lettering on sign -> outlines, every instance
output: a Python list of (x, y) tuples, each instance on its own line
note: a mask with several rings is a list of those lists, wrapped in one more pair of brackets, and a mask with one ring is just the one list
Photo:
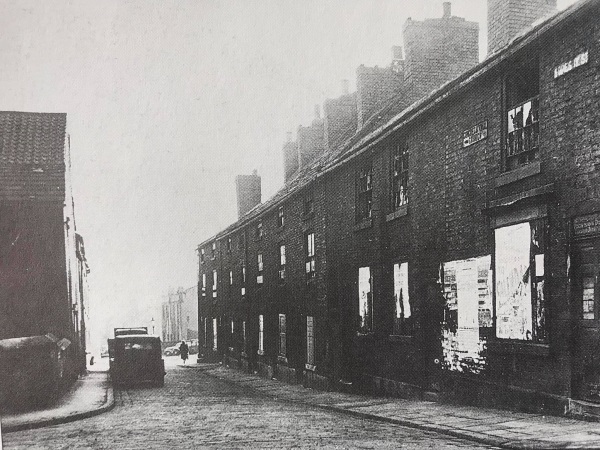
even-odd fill
[(573, 230), (576, 237), (589, 235), (596, 234), (600, 234), (600, 212), (596, 213), (590, 214), (577, 217), (573, 219)]
[(587, 50), (581, 53), (575, 57), (571, 60), (561, 64), (554, 69), (554, 77), (555, 79), (567, 73), (580, 66), (587, 64), (589, 59), (588, 52)]
[(488, 124), (487, 120), (482, 122), (467, 130), (463, 131), (463, 147), (467, 147), (488, 137)]

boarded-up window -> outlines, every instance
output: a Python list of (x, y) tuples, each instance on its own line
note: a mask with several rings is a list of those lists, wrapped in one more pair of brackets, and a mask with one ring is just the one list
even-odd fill
[(498, 338), (541, 341), (546, 341), (545, 320), (544, 279), (544, 245), (545, 240), (544, 231), (544, 221), (538, 220), (533, 222), (523, 223), (495, 229), (495, 242), (496, 254), (495, 258), (496, 278), (496, 334)]
[(372, 310), (373, 306), (372, 293), (372, 282), (370, 270), (370, 267), (361, 267), (359, 270), (358, 278), (359, 300), (360, 332), (369, 332), (373, 330), (373, 314)]
[(308, 365), (315, 366), (315, 347), (314, 324), (314, 318), (311, 316), (307, 316), (306, 340), (307, 346), (306, 348), (307, 352), (306, 360)]
[(409, 295), (408, 282), (408, 262), (394, 264), (394, 288), (395, 310), (394, 334), (401, 335), (412, 335), (413, 331), (413, 327), (412, 314)]
[(286, 314), (279, 314), (279, 336), (278, 355), (285, 357), (286, 355)]
[(446, 300), (443, 340), (444, 365), (451, 370), (478, 373), (484, 368), (485, 358), (482, 353), (489, 330), (492, 325), (492, 294), (491, 290), (492, 280), (490, 266), (491, 258), (489, 255), (476, 258), (447, 262), (443, 264), (444, 282), (444, 293)]
[(264, 317), (263, 315), (259, 315), (259, 340), (258, 345), (259, 343), (258, 350), (259, 354), (263, 354), (264, 352)]
[(217, 318), (213, 318), (213, 349), (215, 352), (218, 348), (218, 337), (217, 332), (218, 334), (217, 327)]

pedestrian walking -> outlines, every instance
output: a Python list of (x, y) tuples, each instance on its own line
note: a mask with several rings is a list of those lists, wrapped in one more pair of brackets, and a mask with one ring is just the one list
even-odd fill
[(185, 364), (189, 354), (189, 348), (185, 341), (182, 341), (179, 347), (181, 359), (182, 359), (184, 364)]

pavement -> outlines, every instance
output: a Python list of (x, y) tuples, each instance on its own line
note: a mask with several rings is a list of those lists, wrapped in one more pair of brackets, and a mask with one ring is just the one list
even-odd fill
[(114, 407), (114, 399), (113, 390), (106, 370), (99, 371), (89, 371), (85, 376), (81, 376), (57, 402), (57, 403), (46, 408), (17, 413), (3, 413), (0, 418), (1, 432), (5, 433), (54, 425), (78, 420), (98, 415), (110, 410)]
[[(218, 364), (199, 363), (182, 366), (190, 370), (197, 370), (209, 376), (244, 387), (280, 401), (306, 405), (325, 410), (398, 425), (435, 432), (501, 448), (530, 449), (600, 448), (600, 423), (559, 417), (421, 401), (312, 390), (299, 385), (290, 385), (274, 379), (267, 379)], [(2, 433), (59, 424), (89, 417), (108, 411), (114, 407), (113, 391), (106, 371), (90, 371), (87, 375), (79, 379), (54, 407), (17, 414), (4, 414), (1, 419)]]

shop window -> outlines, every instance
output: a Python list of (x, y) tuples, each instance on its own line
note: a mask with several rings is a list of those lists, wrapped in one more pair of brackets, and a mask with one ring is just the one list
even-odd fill
[(315, 234), (312, 232), (306, 234), (305, 263), (305, 270), (307, 279), (311, 279), (315, 277), (316, 273), (315, 260)]
[(217, 296), (217, 270), (213, 270), (213, 287), (212, 285), (213, 295), (212, 293), (213, 298), (216, 298)]
[(280, 206), (278, 209), (278, 218), (277, 225), (279, 228), (283, 227), (285, 223), (284, 210), (283, 206)]
[(279, 314), (279, 335), (278, 352), (279, 356), (285, 357), (286, 355), (286, 314)]
[(213, 318), (213, 351), (217, 351), (218, 347), (218, 333), (217, 318)]
[(356, 201), (356, 218), (357, 222), (371, 218), (372, 214), (372, 166), (369, 165), (362, 168), (357, 172)]
[(204, 330), (204, 340), (203, 345), (205, 348), (208, 347), (208, 318), (206, 317), (205, 316), (203, 320)]
[(506, 132), (506, 139), (504, 156), (505, 170), (509, 171), (538, 159), (539, 159), (539, 68), (536, 58), (526, 65), (514, 65), (513, 72), (506, 78), (506, 100), (507, 104), (505, 128)]
[(263, 282), (263, 257), (262, 253), (259, 253), (257, 257), (257, 267), (258, 271), (257, 280), (257, 284), (262, 284)]
[(309, 369), (314, 368), (315, 364), (315, 348), (314, 317), (310, 316), (307, 316), (306, 337), (306, 363)]
[(495, 261), (496, 281), (495, 285), (496, 301), (496, 336), (500, 338), (524, 340), (540, 342), (546, 342), (546, 308), (544, 294), (545, 263), (544, 258), (545, 234), (544, 220), (537, 220), (495, 229)]
[(303, 211), (305, 216), (307, 216), (313, 214), (314, 210), (313, 192), (310, 190), (305, 193), (303, 200)]
[(279, 248), (279, 280), (284, 282), (285, 278), (286, 258), (286, 250), (285, 245), (280, 245)]
[(366, 333), (373, 331), (373, 312), (372, 281), (370, 267), (360, 267), (358, 277), (359, 301), (359, 305), (360, 327), (359, 332)]
[(393, 154), (392, 173), (392, 211), (396, 210), (402, 206), (408, 204), (408, 172), (409, 154), (407, 144), (403, 143), (397, 145)]
[(258, 353), (262, 355), (264, 354), (264, 315), (259, 315), (259, 334), (258, 339), (259, 337), (258, 346)]
[(582, 318), (588, 320), (592, 320), (596, 319), (595, 310), (595, 277), (582, 277)]
[(398, 263), (393, 265), (394, 285), (395, 313), (395, 317), (393, 333), (395, 335), (413, 335), (413, 319), (410, 301), (408, 285), (408, 262)]

